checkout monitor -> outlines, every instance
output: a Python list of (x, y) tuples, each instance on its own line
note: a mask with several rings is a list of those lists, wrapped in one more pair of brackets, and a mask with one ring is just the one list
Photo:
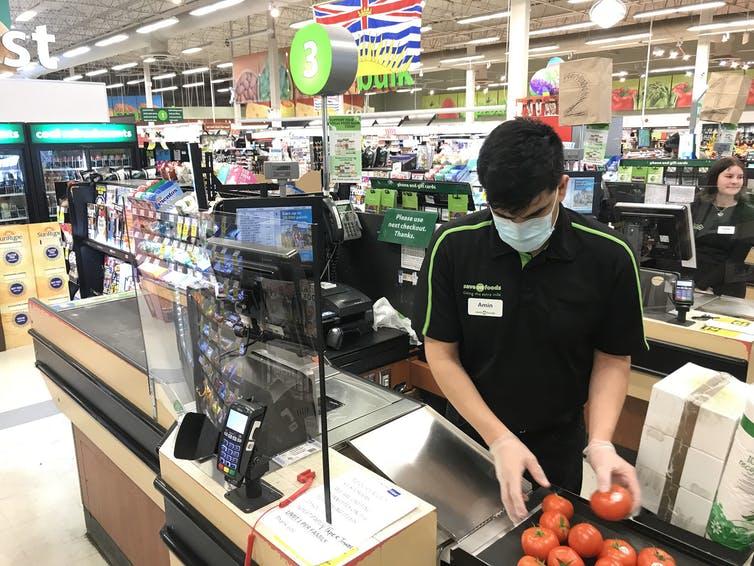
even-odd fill
[(565, 173), (569, 176), (568, 189), (563, 205), (568, 208), (578, 213), (585, 215), (598, 215), (601, 202), (601, 172), (585, 171), (578, 172), (570, 171)]

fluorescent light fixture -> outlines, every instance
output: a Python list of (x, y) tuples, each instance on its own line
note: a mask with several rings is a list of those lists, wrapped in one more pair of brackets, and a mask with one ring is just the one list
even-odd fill
[(498, 12), (477, 16), (459, 19), (457, 22), (458, 24), (463, 25), (472, 24), (482, 22), (493, 19), (500, 19), (508, 17), (510, 15), (509, 11), (502, 11)]
[(154, 57), (148, 57), (142, 60), (145, 63), (153, 63), (157, 61), (158, 60)]
[(543, 52), (554, 51), (560, 48), (560, 46), (558, 45), (547, 45), (549, 46), (544, 46), (536, 47), (529, 49), (529, 53), (538, 53)]
[(216, 65), (217, 68), (229, 68), (233, 66), (233, 62), (224, 62), (226, 63), (221, 63)]
[(429, 92), (430, 96), (434, 96), (435, 94), (435, 90), (433, 89), (432, 88)]
[(731, 28), (737, 28), (739, 27), (746, 28), (754, 26), (754, 20), (750, 20), (738, 20), (726, 22), (721, 22), (697, 25), (687, 28), (687, 31), (696, 32), (700, 32), (718, 30), (727, 30)]
[(170, 86), (168, 87), (163, 87), (155, 89), (151, 89), (153, 93), (158, 93), (163, 92), (174, 91), (178, 89), (178, 87), (176, 86)]
[(61, 55), (65, 58), (72, 58), (77, 56), (82, 55), (91, 51), (91, 48), (87, 46), (82, 46), (66, 51)]
[(624, 83), (626, 82), (626, 77), (620, 77), (619, 82)]
[(232, 81), (234, 79), (230, 78), (226, 78), (222, 79), (213, 79), (211, 82), (211, 84), (219, 84)]
[(592, 28), (596, 26), (595, 22), (583, 22), (535, 30), (531, 30), (529, 35), (532, 36), (548, 35), (554, 33), (571, 31)]
[(682, 58), (684, 61), (688, 61), (691, 60), (692, 56), (691, 54), (684, 54)]
[(139, 79), (128, 81), (126, 84), (130, 86), (137, 85), (145, 82), (145, 79), (141, 78), (143, 79)]
[(649, 71), (650, 74), (654, 73), (673, 72), (693, 70), (696, 67), (692, 65), (688, 65), (686, 66), (682, 66), (670, 67), (651, 69)]
[(204, 86), (204, 81), (197, 81), (197, 82), (182, 84), (183, 88), (192, 88), (197, 87)]
[(626, 35), (603, 38), (586, 41), (585, 44), (590, 45), (597, 45), (613, 43), (628, 42), (632, 42), (641, 40), (646, 39), (650, 37), (649, 31), (644, 33), (630, 34)]
[(202, 16), (224, 9), (237, 5), (243, 2), (245, 0), (221, 0), (221, 1), (193, 10), (188, 13), (192, 16)]
[(398, 89), (397, 88), (396, 93), (410, 93), (411, 91), (411, 89)]
[(590, 20), (602, 28), (611, 28), (625, 18), (627, 13), (627, 8), (625, 3), (621, 0), (597, 0), (592, 6), (589, 11)]
[(727, 2), (721, 1), (713, 1), (711, 2), (702, 2), (702, 3), (663, 9), (652, 10), (644, 12), (636, 13), (633, 17), (638, 19), (645, 18), (649, 18), (669, 15), (682, 14), (719, 8), (725, 6)]
[(18, 23), (22, 23), (30, 21), (36, 17), (37, 12), (33, 10), (28, 10), (23, 12), (17, 16), (15, 21)]
[(506, 82), (500, 82), (496, 83), (491, 83), (487, 86), (495, 88), (496, 87), (500, 87), (507, 86), (508, 83)]
[(74, 75), (63, 78), (64, 83), (65, 82), (71, 82), (80, 80), (84, 77), (83, 76), (79, 74)]
[(141, 34), (146, 34), (175, 25), (179, 22), (178, 18), (174, 17), (173, 17), (158, 21), (139, 27), (135, 32)]
[(126, 41), (130, 37), (126, 34), (118, 34), (102, 40), (96, 42), (94, 46), (100, 47), (104, 47), (112, 45)]
[(183, 75), (188, 75), (201, 73), (209, 71), (209, 67), (198, 67), (200, 68), (188, 69), (182, 72)]
[(500, 36), (493, 36), (491, 37), (483, 38), (472, 40), (465, 42), (466, 45), (481, 45), (496, 42), (500, 40)]
[(575, 5), (589, 3), (593, 0), (568, 0), (568, 3), (571, 4)]
[(120, 82), (122, 83), (116, 83), (108, 85), (106, 87), (107, 90), (118, 88), (122, 88), (124, 85), (124, 83)]
[(300, 29), (312, 23), (314, 23), (314, 20), (310, 19), (307, 20), (291, 23), (288, 28), (295, 29)]
[(269, 8), (269, 13), (272, 18), (275, 19), (279, 18), (281, 14), (281, 10), (277, 6), (273, 6)]
[(91, 71), (84, 74), (88, 77), (93, 77), (103, 75), (108, 73), (110, 71), (107, 69), (100, 69), (92, 71)]
[(139, 64), (136, 62), (130, 62), (132, 63), (128, 63), (116, 65), (112, 67), (113, 72), (114, 71), (118, 71), (132, 68), (137, 66)]
[(226, 93), (230, 92), (231, 89), (228, 87), (226, 88), (217, 89), (216, 92), (221, 93)]
[(193, 47), (187, 48), (181, 51), (182, 54), (187, 55), (193, 54), (201, 52), (204, 48), (196, 46), (198, 47)]
[(469, 62), (476, 61), (484, 59), (485, 55), (473, 55), (467, 56), (440, 60), (440, 64), (449, 64)]
[(624, 77), (628, 75), (628, 72), (626, 71), (618, 71), (620, 72), (616, 72), (612, 73), (612, 76), (615, 77)]
[(169, 73), (165, 74), (159, 75), (152, 77), (152, 80), (158, 80), (158, 81), (170, 79), (175, 77), (178, 75), (175, 73)]
[(449, 87), (445, 90), (452, 91), (462, 91), (466, 90), (466, 87), (464, 86), (457, 86), (453, 87)]
[(427, 26), (422, 26), (420, 29), (421, 32), (424, 33), (428, 32), (432, 30), (432, 25), (425, 25)]

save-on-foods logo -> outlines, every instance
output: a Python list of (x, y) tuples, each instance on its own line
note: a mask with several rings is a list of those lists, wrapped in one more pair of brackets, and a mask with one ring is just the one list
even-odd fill
[(13, 283), (9, 286), (9, 290), (12, 295), (17, 296), (23, 295), (23, 294), (25, 290), (25, 286), (21, 283), (16, 282), (18, 283)]
[(31, 63), (31, 55), (29, 51), (23, 44), (30, 39), (36, 43), (39, 62), (43, 67), (52, 70), (58, 69), (58, 59), (50, 56), (50, 44), (55, 42), (55, 36), (48, 34), (46, 25), (37, 26), (35, 31), (29, 36), (23, 31), (10, 29), (12, 23), (10, 12), (9, 0), (0, 0), (0, 71), (7, 70), (14, 71)]
[(502, 291), (501, 285), (489, 285), (481, 283), (475, 284), (467, 284), (463, 286), (463, 289), (466, 290), (476, 291), (478, 293), (482, 293), (486, 291)]
[(19, 326), (23, 326), (27, 324), (29, 319), (27, 314), (23, 313), (20, 313), (15, 315), (13, 320), (16, 325)]

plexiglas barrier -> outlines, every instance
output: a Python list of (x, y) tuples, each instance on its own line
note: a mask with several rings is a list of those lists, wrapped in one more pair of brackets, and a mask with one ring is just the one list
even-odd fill
[[(248, 401), (264, 407), (265, 415), (257, 437), (257, 452), (268, 459), (286, 458), (285, 453), (304, 444), (315, 448), (320, 435), (318, 378), (320, 374), (321, 312), (319, 297), (320, 262), (315, 251), (316, 225), (310, 222), (312, 213), (283, 206), (279, 207), (246, 208), (234, 213), (198, 213), (186, 216), (157, 210), (144, 203), (131, 202), (127, 219), (137, 261), (138, 281), (137, 296), (144, 337), (148, 371), (157, 399), (164, 398), (177, 416), (188, 411), (206, 414), (220, 433), (231, 406), (238, 401)], [(216, 466), (201, 465), (209, 474), (218, 475)]]

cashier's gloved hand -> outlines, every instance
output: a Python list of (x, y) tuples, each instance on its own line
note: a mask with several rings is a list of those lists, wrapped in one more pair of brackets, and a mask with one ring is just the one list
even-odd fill
[(583, 453), (597, 476), (597, 484), (599, 492), (608, 492), (612, 484), (617, 484), (627, 488), (633, 497), (634, 505), (632, 514), (637, 514), (641, 507), (641, 491), (635, 468), (617, 454), (612, 443), (605, 441), (591, 441)]
[(536, 458), (528, 448), (512, 433), (508, 432), (494, 441), (489, 448), (494, 460), (496, 476), (500, 486), (501, 500), (509, 517), (516, 523), (522, 521), (527, 515), (522, 486), (523, 473), (528, 470), (534, 480), (542, 487), (549, 487), (550, 484)]

